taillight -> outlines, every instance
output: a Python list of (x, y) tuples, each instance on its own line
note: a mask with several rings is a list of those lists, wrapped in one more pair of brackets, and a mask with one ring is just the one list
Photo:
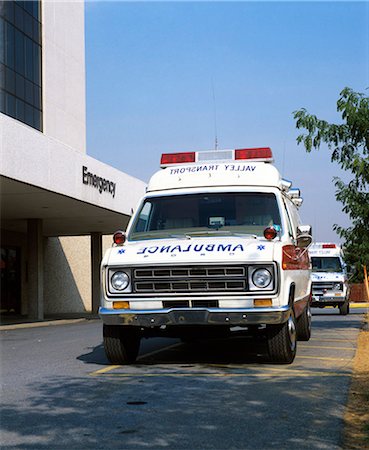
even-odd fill
[(322, 247), (323, 249), (327, 249), (336, 248), (336, 244), (323, 244)]

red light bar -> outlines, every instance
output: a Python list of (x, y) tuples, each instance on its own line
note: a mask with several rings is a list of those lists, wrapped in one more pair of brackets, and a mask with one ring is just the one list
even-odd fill
[(334, 244), (323, 244), (322, 247), (323, 249), (336, 248), (336, 245)]
[(235, 160), (260, 159), (268, 159), (272, 160), (273, 158), (271, 148), (267, 147), (264, 148), (254, 148), (236, 149), (235, 152)]
[(162, 154), (161, 159), (161, 165), (174, 164), (184, 163), (195, 162), (196, 160), (196, 153), (194, 152), (184, 152), (182, 153), (168, 153)]

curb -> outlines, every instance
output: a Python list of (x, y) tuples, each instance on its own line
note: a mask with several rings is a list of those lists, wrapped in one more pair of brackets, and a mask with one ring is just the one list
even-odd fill
[(369, 308), (369, 303), (367, 302), (351, 302), (350, 304), (350, 308)]
[(4, 325), (0, 325), (0, 331), (5, 331), (19, 329), (34, 328), (41, 327), (45, 327), (61, 325), (80, 323), (89, 321), (94, 320), (100, 320), (97, 318), (88, 319), (86, 318), (81, 318), (77, 319), (68, 319), (50, 320), (34, 322), (19, 323), (15, 324)]

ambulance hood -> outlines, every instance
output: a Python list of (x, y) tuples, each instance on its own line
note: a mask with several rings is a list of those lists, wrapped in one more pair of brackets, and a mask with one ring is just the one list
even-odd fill
[(341, 272), (312, 272), (311, 276), (311, 280), (314, 282), (344, 282), (345, 280), (345, 275)]
[(190, 263), (195, 264), (207, 263), (218, 264), (254, 262), (263, 261), (273, 261), (274, 243), (248, 236), (229, 236), (225, 237), (211, 236), (205, 237), (195, 237), (179, 239), (173, 238), (131, 242), (126, 242), (123, 246), (113, 247), (106, 252), (103, 262), (104, 265), (115, 266), (153, 265), (182, 264)]

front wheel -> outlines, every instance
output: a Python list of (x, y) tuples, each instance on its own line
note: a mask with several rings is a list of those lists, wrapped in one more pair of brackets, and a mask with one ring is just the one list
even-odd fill
[(311, 336), (311, 328), (312, 316), (310, 306), (310, 304), (308, 304), (304, 311), (301, 315), (297, 320), (296, 327), (297, 335), (297, 339), (301, 341), (309, 341), (309, 340)]
[(349, 313), (349, 303), (347, 300), (344, 304), (339, 306), (339, 310), (341, 315), (348, 315)]
[(140, 336), (136, 330), (122, 326), (113, 326), (103, 324), (103, 340), (105, 352), (107, 357), (112, 364), (125, 364), (134, 362), (136, 359), (138, 354), (140, 343)]
[(275, 363), (288, 364), (292, 363), (296, 355), (297, 337), (295, 318), (293, 310), (292, 309), (288, 321), (281, 325), (273, 325), (268, 327), (268, 336), (267, 341), (270, 360)]

